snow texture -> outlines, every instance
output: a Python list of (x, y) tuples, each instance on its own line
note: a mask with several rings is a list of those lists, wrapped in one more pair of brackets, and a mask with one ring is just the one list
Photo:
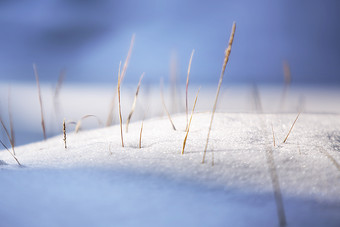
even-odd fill
[[(178, 130), (173, 130), (168, 119), (164, 117), (153, 118), (145, 121), (142, 137), (142, 149), (138, 148), (141, 121), (130, 123), (129, 132), (124, 134), (125, 148), (121, 147), (120, 129), (119, 125), (76, 133), (70, 128), (67, 133), (67, 150), (64, 147), (62, 134), (44, 141), (16, 147), (17, 158), (24, 165), (21, 169), (7, 152), (0, 152), (0, 192), (3, 196), (0, 207), (0, 219), (8, 226), (75, 226), (105, 226), (109, 225), (130, 226), (224, 226), (228, 225), (241, 226), (278, 226), (277, 202), (274, 192), (279, 193), (282, 197), (286, 219), (289, 226), (338, 226), (340, 222), (340, 152), (340, 123), (338, 114), (318, 114), (302, 113), (296, 123), (286, 143), (282, 143), (298, 114), (215, 113), (205, 164), (201, 163), (211, 115), (209, 112), (194, 113), (184, 155), (181, 152), (185, 135), (186, 117), (182, 114), (173, 115), (173, 120)], [(279, 183), (278, 189), (273, 182), (273, 175)], [(276, 145), (273, 144), (273, 131)]]

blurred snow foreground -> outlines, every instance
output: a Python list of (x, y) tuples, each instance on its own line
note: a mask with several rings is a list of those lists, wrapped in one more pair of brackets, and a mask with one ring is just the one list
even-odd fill
[(297, 114), (216, 113), (214, 121), (205, 163), (201, 162), (211, 113), (201, 112), (194, 114), (184, 154), (180, 155), (185, 135), (186, 116), (182, 114), (173, 115), (173, 120), (177, 130), (173, 130), (166, 116), (145, 120), (142, 137), (142, 148), (138, 149), (141, 121), (130, 123), (129, 132), (124, 134), (125, 148), (121, 147), (119, 125), (93, 130), (67, 133), (67, 149), (64, 148), (63, 136), (59, 135), (42, 142), (33, 143), (15, 148), (17, 157), (24, 167), (20, 168), (7, 152), (0, 152), (0, 192), (3, 196), (0, 205), (0, 217), (4, 226), (69, 226), (73, 225), (90, 226), (106, 226), (110, 225), (123, 226), (195, 226), (271, 226), (287, 224), (291, 226), (340, 226), (340, 123), (338, 114), (320, 114), (302, 113), (286, 142), (283, 142)]

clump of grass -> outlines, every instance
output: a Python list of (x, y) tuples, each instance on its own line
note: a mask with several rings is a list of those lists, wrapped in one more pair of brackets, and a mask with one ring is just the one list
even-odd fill
[(161, 96), (163, 107), (165, 111), (167, 114), (169, 120), (172, 126), (173, 130), (177, 131), (176, 130), (176, 128), (171, 118), (170, 114), (167, 109), (165, 103), (163, 92), (163, 81), (161, 78), (161, 83), (160, 88)]
[(299, 117), (301, 112), (299, 112), (291, 127), (288, 133), (283, 142), (284, 144), (286, 142), (295, 124)]
[(83, 120), (89, 118), (89, 117), (93, 117), (97, 119), (98, 123), (98, 125), (102, 125), (102, 123), (99, 118), (95, 115), (87, 115), (83, 116), (81, 119), (80, 118), (76, 124), (75, 129), (75, 133), (78, 133), (81, 128), (82, 122)]
[(39, 78), (37, 69), (36, 64), (33, 64), (33, 68), (37, 84), (39, 100), (40, 105), (41, 119), (41, 124), (43, 132), (44, 140), (46, 140), (47, 136), (46, 138), (46, 133), (44, 117), (43, 112), (43, 107), (41, 95), (41, 91), (39, 82)]
[(65, 118), (63, 121), (63, 134), (64, 138), (63, 136), (64, 144), (64, 148), (67, 149), (66, 133), (66, 127)]
[(181, 154), (183, 155), (184, 153), (185, 148), (188, 135), (190, 128), (191, 123), (195, 108), (198, 96), (200, 89), (200, 87), (196, 95), (192, 111), (188, 125), (186, 129), (186, 135), (184, 139), (183, 146)]
[(189, 62), (187, 74), (186, 87), (186, 130), (188, 127), (188, 92), (189, 78), (191, 67), (192, 59), (195, 51), (193, 48)]
[(10, 154), (15, 160), (20, 167), (21, 165), (21, 164), (18, 160), (15, 155), (11, 153), (7, 146), (1, 141), (1, 140), (0, 138), (0, 142), (2, 145)]
[(128, 129), (129, 123), (134, 112), (137, 100), (137, 98), (138, 96), (141, 83), (142, 80), (145, 74), (144, 72), (141, 76), (138, 84), (137, 87), (134, 99), (130, 113), (129, 112), (128, 118), (126, 124), (126, 133), (128, 133)]
[(228, 62), (232, 46), (234, 38), (234, 36), (236, 28), (236, 24), (234, 21), (232, 28), (231, 34), (229, 40), (228, 46), (225, 52), (225, 56), (224, 61), (221, 72), (220, 79), (218, 85), (217, 91), (213, 107), (210, 123), (208, 133), (205, 147), (203, 156), (202, 163), (204, 163), (209, 140), (210, 133), (214, 116), (216, 109), (217, 102), (220, 90), (221, 85), (223, 80), (225, 69)]

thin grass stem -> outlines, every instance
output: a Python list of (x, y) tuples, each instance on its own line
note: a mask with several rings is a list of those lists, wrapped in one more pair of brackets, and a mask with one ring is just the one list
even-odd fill
[(161, 90), (160, 88), (162, 102), (163, 106), (164, 109), (167, 114), (169, 120), (172, 126), (173, 130), (177, 131), (176, 130), (176, 128), (171, 118), (170, 114), (167, 109), (165, 103), (163, 92), (163, 81), (161, 78)]
[(138, 98), (139, 91), (141, 84), (141, 82), (145, 74), (146, 73), (143, 73), (140, 78), (136, 91), (134, 99), (131, 110), (128, 116), (128, 118), (126, 124), (126, 133), (128, 133), (128, 128), (130, 121), (135, 109), (137, 101), (137, 96)]
[(188, 90), (189, 82), (189, 78), (191, 67), (192, 59), (195, 51), (193, 48), (189, 62), (187, 74), (186, 87), (186, 131), (188, 127)]
[(231, 33), (227, 49), (226, 48), (224, 62), (222, 68), (220, 78), (218, 85), (217, 91), (213, 107), (210, 123), (204, 151), (203, 156), (202, 163), (206, 162), (205, 161), (205, 158), (208, 145), (209, 139), (210, 134), (214, 116), (216, 109), (217, 102), (219, 94), (223, 79), (226, 66), (228, 62), (231, 50), (235, 32), (236, 28), (236, 23), (234, 22), (233, 24)]
[(283, 142), (284, 143), (286, 143), (287, 140), (295, 124), (299, 117), (301, 112), (299, 112), (291, 127), (288, 133)]
[(39, 78), (37, 69), (36, 64), (33, 64), (33, 68), (37, 84), (39, 100), (40, 105), (41, 119), (41, 124), (43, 132), (44, 139), (45, 141), (47, 137), (46, 136), (45, 122), (44, 120), (43, 107), (41, 95), (41, 91), (39, 82)]
[(183, 155), (184, 153), (185, 148), (187, 139), (189, 132), (191, 123), (195, 108), (198, 96), (200, 89), (200, 87), (196, 95), (192, 111), (188, 125), (187, 129), (186, 130), (186, 135), (184, 139), (183, 146), (181, 154)]
[(0, 142), (2, 145), (10, 154), (15, 160), (20, 167), (21, 165), (21, 164), (18, 160), (15, 155), (11, 153), (7, 146), (0, 140)]

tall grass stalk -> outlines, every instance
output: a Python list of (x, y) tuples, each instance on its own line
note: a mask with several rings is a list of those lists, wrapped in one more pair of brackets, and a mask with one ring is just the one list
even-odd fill
[(121, 138), (121, 142), (123, 148), (124, 146), (123, 132), (122, 125), (122, 120), (121, 107), (121, 103), (120, 88), (122, 76), (121, 78), (120, 73), (121, 63), (120, 61), (119, 68), (118, 79), (117, 88), (118, 100), (119, 114), (120, 128)]
[(200, 87), (196, 95), (192, 111), (188, 125), (186, 131), (186, 135), (184, 139), (183, 146), (181, 154), (183, 155), (184, 153), (185, 148), (188, 135), (190, 128), (191, 123), (195, 108), (198, 96), (200, 89)]
[(299, 117), (301, 112), (299, 112), (291, 127), (288, 133), (283, 142), (284, 143), (286, 143), (287, 140), (295, 124)]
[(146, 73), (143, 73), (140, 78), (136, 91), (134, 99), (131, 110), (128, 116), (128, 118), (126, 124), (126, 133), (128, 133), (128, 129), (129, 123), (134, 112), (136, 106), (137, 98), (138, 96), (141, 83), (142, 80), (145, 74)]
[(193, 48), (189, 62), (187, 74), (186, 85), (186, 131), (188, 127), (188, 92), (189, 78), (191, 67), (192, 59), (195, 51)]
[(42, 127), (44, 140), (46, 140), (47, 137), (46, 136), (45, 121), (44, 120), (43, 107), (41, 95), (41, 91), (39, 82), (39, 78), (37, 69), (36, 64), (33, 64), (33, 68), (36, 80), (38, 90), (38, 94), (40, 106), (41, 118), (41, 125)]
[(236, 23), (234, 22), (233, 24), (231, 33), (227, 49), (226, 48), (224, 62), (222, 68), (220, 78), (218, 85), (217, 91), (213, 107), (210, 123), (204, 151), (203, 156), (202, 163), (204, 163), (209, 140), (210, 133), (214, 116), (216, 109), (217, 102), (219, 94), (223, 79), (226, 66), (228, 62), (232, 46), (234, 38), (234, 36), (236, 28)]
[(121, 143), (123, 148), (124, 146), (123, 134), (122, 123), (121, 104), (121, 95), (120, 91), (121, 87), (121, 84), (125, 76), (128, 65), (131, 55), (134, 44), (135, 36), (135, 34), (133, 34), (131, 40), (129, 50), (125, 61), (123, 67), (122, 71), (120, 71), (121, 66), (121, 62), (120, 61), (119, 68), (118, 78), (117, 89), (118, 96), (119, 112), (120, 128), (121, 136)]

